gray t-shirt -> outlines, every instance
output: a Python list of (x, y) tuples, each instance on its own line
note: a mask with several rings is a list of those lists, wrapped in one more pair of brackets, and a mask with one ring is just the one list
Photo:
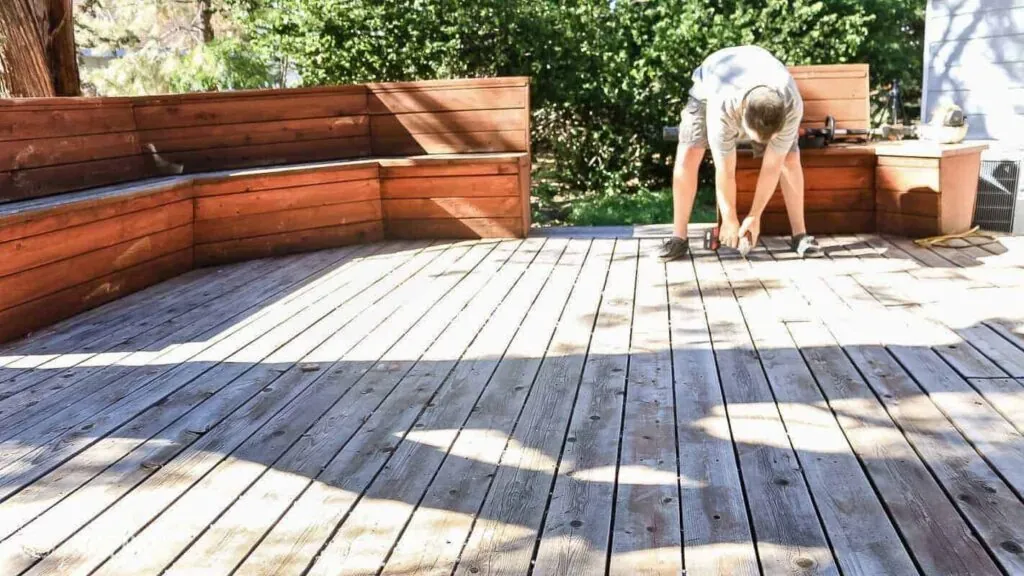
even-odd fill
[(785, 155), (795, 144), (803, 112), (803, 103), (795, 81), (784, 64), (767, 51), (757, 46), (740, 46), (720, 50), (709, 55), (693, 73), (694, 83), (689, 97), (705, 102), (708, 143), (714, 157), (718, 159), (735, 149), (736, 142), (748, 139), (742, 125), (741, 102), (748, 92), (758, 86), (767, 86), (780, 90), (786, 105), (786, 120), (782, 130), (773, 137), (767, 146)]

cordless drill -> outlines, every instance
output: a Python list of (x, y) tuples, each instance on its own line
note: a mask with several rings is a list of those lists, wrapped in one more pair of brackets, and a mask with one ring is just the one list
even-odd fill
[[(704, 231), (703, 245), (704, 249), (717, 251), (721, 246), (719, 238), (719, 227), (717, 226)], [(749, 236), (745, 234), (739, 241), (738, 250), (742, 257), (746, 257), (751, 248), (751, 244)]]

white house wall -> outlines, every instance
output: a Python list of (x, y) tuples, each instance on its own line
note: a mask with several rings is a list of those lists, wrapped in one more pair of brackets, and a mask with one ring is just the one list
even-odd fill
[(934, 111), (945, 102), (956, 103), (965, 109), (970, 125), (969, 139), (994, 139), (1024, 143), (1024, 0), (929, 0), (927, 11), (923, 108), (925, 121), (929, 121)]

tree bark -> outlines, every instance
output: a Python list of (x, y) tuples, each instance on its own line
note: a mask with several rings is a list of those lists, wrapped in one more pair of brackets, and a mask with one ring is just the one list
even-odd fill
[(50, 32), (49, 59), (51, 75), (55, 93), (59, 96), (81, 96), (81, 89), (76, 46), (75, 42), (72, 0), (49, 0), (49, 28)]
[(45, 20), (39, 3), (33, 0), (1, 0), (0, 5), (0, 65), (0, 96), (13, 97), (44, 97), (56, 95), (49, 72), (45, 47), (42, 24)]
[(0, 97), (32, 97), (79, 96), (81, 92), (75, 43), (71, 0), (0, 0)]
[(212, 0), (198, 0), (202, 30), (202, 35), (204, 44), (209, 44), (215, 39), (214, 30), (212, 24), (212, 18), (214, 14), (214, 10), (212, 6)]

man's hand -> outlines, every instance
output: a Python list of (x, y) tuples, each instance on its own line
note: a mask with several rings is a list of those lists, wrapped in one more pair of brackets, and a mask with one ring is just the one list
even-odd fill
[(730, 218), (724, 218), (719, 231), (719, 244), (735, 249), (737, 249), (740, 235), (740, 228), (738, 220), (734, 217)]
[(753, 216), (747, 216), (740, 227), (738, 232), (740, 237), (745, 236), (749, 236), (751, 248), (757, 245), (760, 232), (760, 218)]

